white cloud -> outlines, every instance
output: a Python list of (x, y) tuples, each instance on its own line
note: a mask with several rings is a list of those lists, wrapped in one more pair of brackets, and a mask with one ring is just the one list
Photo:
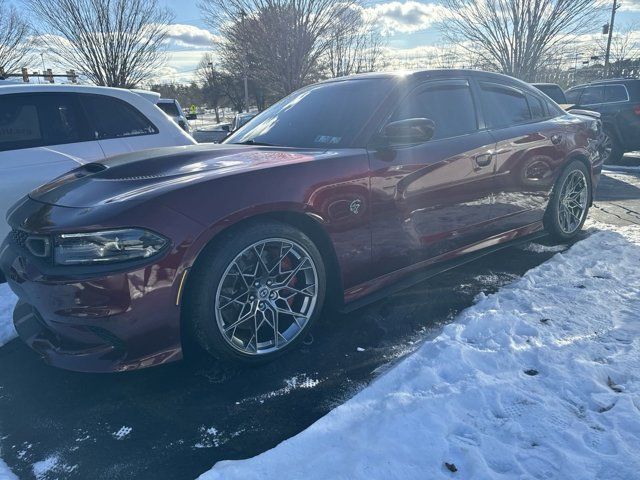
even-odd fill
[(167, 35), (169, 40), (174, 42), (180, 46), (202, 48), (211, 48), (218, 39), (218, 37), (207, 30), (192, 25), (180, 24), (172, 24), (167, 26)]
[(626, 0), (621, 2), (620, 10), (623, 11), (636, 12), (640, 12), (640, 0)]
[(365, 9), (365, 15), (377, 23), (385, 33), (391, 34), (396, 33), (411, 33), (428, 29), (435, 23), (443, 20), (447, 15), (447, 9), (440, 5), (433, 3), (424, 3), (410, 0), (405, 2), (395, 1), (378, 4), (372, 7)]

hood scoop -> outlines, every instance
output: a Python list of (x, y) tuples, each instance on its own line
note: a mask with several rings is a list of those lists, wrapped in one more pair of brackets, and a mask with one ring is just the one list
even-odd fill
[(182, 188), (191, 183), (261, 168), (289, 163), (308, 161), (316, 158), (318, 152), (258, 147), (217, 145), (204, 147), (175, 147), (143, 151), (109, 158), (103, 161), (89, 163), (74, 170), (31, 192), (30, 197), (41, 202), (66, 207), (84, 208), (143, 198), (158, 194), (165, 191)]

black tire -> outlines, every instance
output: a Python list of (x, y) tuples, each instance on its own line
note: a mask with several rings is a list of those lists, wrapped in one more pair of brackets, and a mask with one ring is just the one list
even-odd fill
[[(294, 349), (302, 342), (321, 312), (326, 294), (326, 272), (322, 257), (317, 247), (309, 237), (299, 230), (286, 224), (274, 221), (262, 221), (242, 226), (214, 241), (202, 251), (189, 275), (187, 287), (183, 323), (189, 330), (201, 347), (219, 360), (254, 365), (264, 364)], [(260, 241), (277, 238), (292, 241), (302, 248), (313, 262), (317, 276), (317, 294), (314, 308), (307, 321), (296, 336), (285, 345), (272, 352), (257, 354), (242, 353), (232, 346), (221, 331), (216, 315), (216, 301), (219, 285), (227, 269), (240, 253)]]
[[(587, 217), (592, 201), (592, 188), (591, 177), (588, 169), (582, 161), (574, 160), (567, 165), (558, 178), (553, 188), (547, 208), (545, 213), (544, 224), (546, 230), (554, 241), (559, 242), (566, 242), (576, 237), (581, 230)], [(582, 172), (586, 181), (587, 187), (587, 202), (582, 219), (576, 229), (569, 233), (565, 232), (560, 224), (559, 215), (562, 188), (566, 180), (572, 173), (577, 171)]]
[(610, 142), (611, 148), (609, 155), (603, 152), (604, 157), (603, 162), (605, 164), (612, 165), (618, 164), (624, 155), (624, 151), (622, 147), (621, 143), (616, 134), (609, 128), (605, 127), (603, 132), (604, 136), (603, 143), (607, 142), (607, 138)]

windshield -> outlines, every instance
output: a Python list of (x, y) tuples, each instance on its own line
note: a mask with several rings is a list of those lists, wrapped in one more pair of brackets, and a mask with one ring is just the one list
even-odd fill
[(176, 117), (180, 116), (180, 114), (176, 105), (174, 102), (168, 103), (170, 102), (164, 102), (162, 103), (158, 103), (157, 106), (164, 112), (168, 115), (171, 116)]
[(392, 84), (391, 79), (362, 79), (320, 84), (302, 89), (288, 96), (257, 116), (227, 139), (224, 143), (250, 143), (303, 148), (342, 148), (352, 146), (354, 140), (390, 90)]

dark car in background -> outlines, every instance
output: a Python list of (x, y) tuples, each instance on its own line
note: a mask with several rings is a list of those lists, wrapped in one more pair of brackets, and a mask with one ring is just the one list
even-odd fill
[(256, 113), (239, 113), (234, 116), (233, 120), (229, 123), (221, 123), (207, 128), (195, 130), (192, 135), (198, 143), (221, 143), (231, 134), (240, 128), (249, 121), (256, 116)]
[(199, 128), (193, 131), (192, 135), (195, 141), (199, 143), (220, 143), (230, 135), (231, 123), (225, 122), (206, 128)]
[(601, 170), (597, 144), (599, 120), (569, 113), (530, 85), (499, 74), (460, 70), (438, 70), (399, 74), (367, 74), (328, 81), (300, 89), (255, 117), (220, 145), (169, 148), (124, 155), (84, 165), (26, 195), (8, 213), (12, 231), (0, 250), (0, 265), (18, 298), (13, 320), (20, 337), (51, 365), (81, 371), (121, 371), (153, 366), (182, 358), (184, 338), (193, 338), (211, 354), (223, 360), (255, 364), (268, 361), (299, 345), (326, 304), (345, 311), (503, 246), (547, 233), (563, 242), (577, 235), (585, 220)]
[(230, 132), (235, 132), (247, 123), (256, 116), (256, 113), (238, 113), (234, 118), (231, 124)]
[(184, 113), (178, 101), (174, 99), (160, 98), (157, 102), (157, 106), (166, 114), (186, 132), (189, 133), (191, 132), (191, 128), (186, 115)]
[(620, 160), (624, 153), (640, 149), (640, 79), (609, 79), (573, 87), (566, 92), (567, 101), (577, 108), (594, 111), (600, 113), (604, 131), (603, 148), (605, 155), (605, 163), (614, 163)]
[(555, 102), (560, 105), (564, 105), (568, 103), (564, 92), (561, 87), (557, 84), (551, 83), (534, 83), (533, 86), (545, 94)]

